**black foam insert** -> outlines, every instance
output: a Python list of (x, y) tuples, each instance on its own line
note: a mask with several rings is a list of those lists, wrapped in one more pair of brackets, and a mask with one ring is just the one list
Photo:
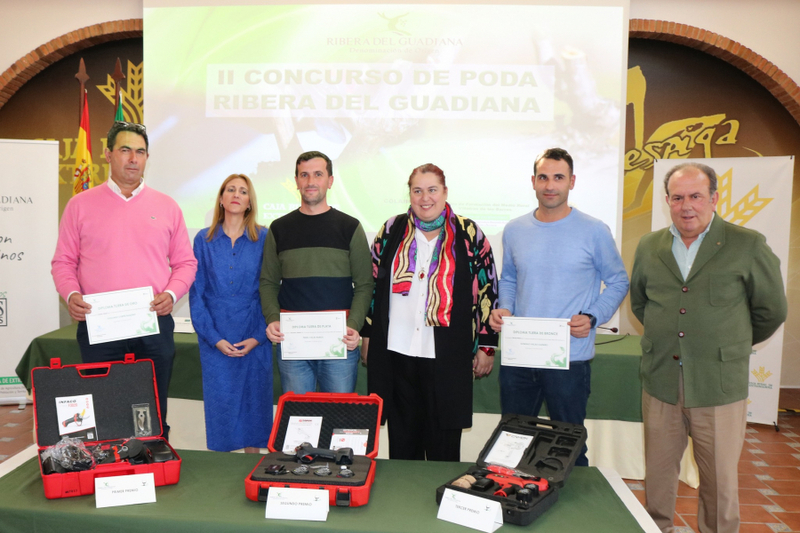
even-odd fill
[(126, 439), (135, 435), (132, 406), (136, 404), (150, 404), (151, 428), (154, 436), (160, 435), (162, 431), (156, 400), (155, 383), (152, 361), (144, 360), (133, 363), (110, 363), (97, 375), (87, 375), (98, 370), (87, 371), (83, 365), (54, 368), (37, 368), (32, 371), (32, 390), (36, 415), (37, 442), (39, 446), (50, 446), (61, 440), (55, 398), (62, 397), (92, 394), (98, 440)]
[[(497, 483), (493, 483), (487, 490), (468, 489), (452, 485), (456, 478), (437, 488), (436, 495), (436, 502), (440, 503), (446, 489), (476, 496), (486, 499), (500, 502), (503, 512), (503, 522), (525, 526), (531, 523), (553, 505), (558, 499), (558, 489), (553, 485), (549, 485), (547, 490), (533, 493), (531, 502), (518, 501), (515, 493), (506, 497), (502, 496), (495, 496), (494, 492), (501, 486)], [(483, 471), (476, 466), (468, 469), (466, 473), (477, 477)]]
[(367, 454), (371, 453), (374, 449), (375, 441), (375, 434), (378, 429), (378, 405), (374, 403), (342, 402), (294, 402), (288, 401), (284, 403), (274, 443), (275, 450), (282, 450), (290, 417), (295, 416), (309, 417), (314, 416), (319, 416), (323, 418), (317, 448), (330, 448), (330, 442), (334, 428), (351, 429), (368, 429)]
[(527, 473), (548, 479), (553, 486), (562, 487), (572, 470), (586, 440), (586, 430), (584, 426), (514, 414), (508, 414), (503, 416), (481, 453), (478, 462), (480, 466), (499, 438), (502, 431), (532, 436), (533, 440), (524, 453), (517, 467)]
[(523, 510), (532, 508), (538, 505), (540, 501), (551, 495), (556, 490), (556, 487), (548, 484), (548, 488), (540, 492), (536, 491), (531, 504), (516, 500), (514, 492), (509, 496), (495, 496), (494, 492), (500, 488), (500, 484), (496, 482), (492, 483), (487, 490), (483, 491), (472, 489), (466, 489), (462, 487), (452, 485), (453, 482), (465, 475), (471, 475), (477, 478), (482, 476), (486, 473), (485, 469), (476, 466), (469, 467), (465, 473), (449, 481), (444, 487), (468, 494), (477, 495), (484, 498), (500, 502), (504, 506), (509, 506)]
[[(264, 456), (252, 474), (251, 479), (255, 481), (273, 483), (289, 487), (299, 484), (305, 484), (312, 488), (316, 486), (323, 488), (330, 486), (364, 486), (374, 460), (363, 456), (355, 456), (353, 464), (346, 467), (354, 473), (351, 478), (337, 477), (337, 473), (341, 470), (341, 466), (331, 461), (319, 460), (307, 466), (319, 466), (327, 464), (332, 472), (330, 476), (316, 476), (311, 468), (307, 474), (295, 475), (291, 471), (301, 465), (293, 457), (279, 452), (273, 452)], [(288, 473), (279, 475), (268, 474), (267, 470), (271, 464), (282, 464)]]

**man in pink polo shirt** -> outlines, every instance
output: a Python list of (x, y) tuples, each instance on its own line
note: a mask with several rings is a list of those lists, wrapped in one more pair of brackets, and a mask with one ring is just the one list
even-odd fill
[[(175, 349), (173, 336), (174, 324), (171, 314), (175, 302), (187, 293), (195, 277), (197, 263), (192, 250), (182, 213), (176, 202), (168, 196), (145, 186), (143, 176), (148, 156), (149, 141), (144, 125), (117, 121), (108, 133), (105, 154), (111, 171), (109, 180), (72, 198), (65, 207), (60, 224), (58, 241), (51, 269), (57, 290), (67, 303), (70, 316), (78, 322), (77, 338), (84, 363), (122, 360), (125, 353), (134, 353), (137, 359), (148, 358), (154, 362), (164, 436), (170, 427), (166, 423), (166, 405)], [(160, 334), (90, 345), (85, 320), (92, 307), (83, 300), (83, 294), (151, 286), (155, 295), (150, 307), (158, 316)]]

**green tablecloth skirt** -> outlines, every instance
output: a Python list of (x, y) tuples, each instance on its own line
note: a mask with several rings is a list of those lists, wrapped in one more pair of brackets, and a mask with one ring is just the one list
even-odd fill
[[(587, 410), (589, 419), (641, 422), (641, 385), (638, 372), (641, 355), (638, 336), (597, 335), (596, 356), (592, 363), (591, 393)], [(77, 325), (71, 325), (35, 338), (31, 343), (15, 371), (26, 387), (30, 391), (30, 373), (32, 368), (49, 365), (50, 358), (60, 357), (63, 365), (81, 363), (78, 345), (75, 339)], [(202, 381), (197, 338), (195, 334), (175, 333), (176, 354), (169, 397), (198, 400), (202, 400)], [(502, 353), (498, 350), (494, 369), (491, 375), (475, 381), (473, 409), (475, 413), (500, 413), (499, 369)], [(366, 367), (360, 366), (356, 391), (361, 394), (367, 394)], [(277, 362), (273, 357), (274, 371), (274, 400), (276, 404), (281, 392)]]
[[(358, 508), (331, 508), (326, 522), (265, 520), (265, 504), (246, 500), (243, 481), (260, 458), (256, 455), (190, 451), (179, 451), (183, 461), (180, 483), (156, 489), (157, 503), (122, 507), (96, 509), (94, 495), (49, 501), (44, 496), (37, 462), (34, 458), (0, 479), (0, 529), (5, 533), (89, 532), (142, 533), (262, 532), (266, 530), (292, 532), (316, 531), (339, 532), (442, 532), (463, 533), (466, 528), (437, 519), (436, 487), (465, 472), (468, 463), (457, 463), (377, 460), (375, 481), (369, 504)], [(643, 531), (597, 468), (575, 468), (559, 495), (558, 502), (529, 526), (518, 531), (618, 533)], [(508, 525), (502, 531), (517, 531), (517, 526)]]

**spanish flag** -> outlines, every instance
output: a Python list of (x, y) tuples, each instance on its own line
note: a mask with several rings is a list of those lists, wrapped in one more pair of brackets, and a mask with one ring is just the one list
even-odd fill
[(84, 93), (84, 103), (75, 155), (75, 159), (73, 191), (73, 196), (93, 186), (94, 182), (92, 174), (92, 159), (89, 122), (88, 99), (86, 90)]
[(123, 94), (120, 90), (119, 96), (119, 100), (117, 109), (115, 117), (115, 121), (120, 121), (124, 122), (125, 120), (123, 109), (123, 104), (122, 100), (123, 98)]

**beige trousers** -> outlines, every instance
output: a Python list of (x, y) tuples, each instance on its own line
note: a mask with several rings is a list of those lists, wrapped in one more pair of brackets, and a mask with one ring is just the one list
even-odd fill
[(699, 472), (698, 526), (701, 533), (735, 533), (739, 531), (738, 464), (745, 437), (747, 408), (747, 401), (743, 400), (720, 406), (696, 408), (684, 408), (683, 378), (680, 378), (678, 405), (661, 402), (643, 390), (642, 403), (645, 438), (645, 487), (648, 512), (663, 533), (672, 533), (681, 459), (688, 443), (688, 436), (692, 436), (694, 456)]

